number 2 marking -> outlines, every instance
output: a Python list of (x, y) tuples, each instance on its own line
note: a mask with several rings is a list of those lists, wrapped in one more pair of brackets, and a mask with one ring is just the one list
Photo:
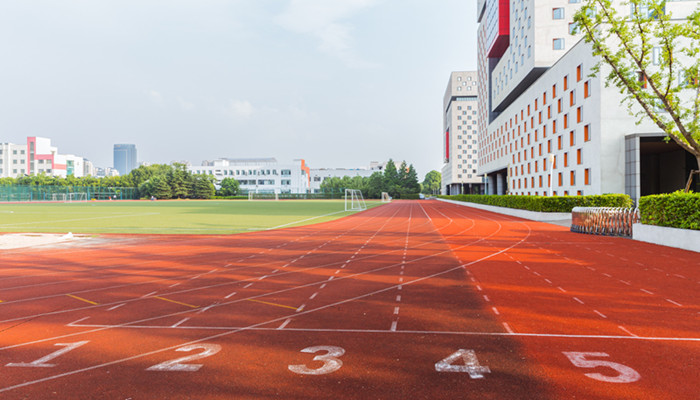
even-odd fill
[(609, 357), (608, 353), (596, 352), (562, 352), (576, 366), (582, 368), (610, 367), (619, 373), (617, 376), (609, 376), (598, 373), (586, 373), (585, 375), (589, 378), (605, 382), (616, 383), (630, 383), (638, 381), (641, 377), (639, 373), (630, 367), (614, 362), (602, 360), (590, 360), (585, 358), (590, 357)]
[(79, 341), (81, 342), (69, 343), (58, 343), (54, 346), (64, 346), (64, 348), (56, 351), (46, 356), (31, 362), (27, 363), (9, 363), (5, 365), (8, 367), (53, 367), (57, 364), (48, 364), (48, 361), (52, 360), (62, 355), (83, 345), (88, 343), (90, 341)]
[(345, 354), (345, 350), (343, 348), (334, 346), (314, 346), (305, 348), (300, 352), (309, 353), (315, 353), (321, 351), (326, 351), (326, 354), (318, 355), (313, 358), (314, 361), (322, 361), (324, 365), (316, 369), (311, 369), (304, 365), (289, 365), (288, 369), (293, 372), (298, 374), (313, 375), (321, 375), (331, 373), (340, 369), (343, 364), (341, 360), (337, 358)]
[[(474, 350), (459, 349), (459, 350), (446, 358), (436, 363), (435, 366), (436, 371), (441, 372), (463, 372), (468, 373), (471, 379), (477, 379), (484, 378), (483, 374), (491, 372), (488, 366), (480, 366)], [(453, 365), (454, 362), (461, 358), (465, 365)]]
[(164, 362), (147, 368), (150, 371), (182, 371), (191, 372), (198, 371), (202, 366), (202, 364), (183, 364), (184, 362), (196, 360), (212, 356), (221, 350), (221, 346), (217, 344), (195, 344), (193, 345), (186, 346), (176, 349), (175, 351), (187, 352), (198, 349), (204, 349), (200, 353)]

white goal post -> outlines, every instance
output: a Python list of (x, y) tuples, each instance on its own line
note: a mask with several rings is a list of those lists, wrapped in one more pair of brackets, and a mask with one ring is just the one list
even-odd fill
[(64, 193), (53, 193), (52, 196), (52, 201), (57, 202), (65, 202), (66, 200), (66, 194)]
[(87, 202), (87, 194), (85, 193), (69, 193), (69, 195), (67, 201), (70, 202)]
[(359, 211), (366, 210), (366, 205), (364, 199), (360, 190), (352, 189), (345, 189), (345, 211)]
[(381, 197), (381, 202), (386, 203), (391, 202), (392, 199), (387, 192), (382, 192)]

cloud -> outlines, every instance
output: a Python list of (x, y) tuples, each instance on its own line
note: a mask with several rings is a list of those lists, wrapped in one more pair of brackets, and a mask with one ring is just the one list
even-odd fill
[(190, 111), (194, 109), (195, 108), (195, 104), (191, 102), (185, 100), (181, 97), (178, 96), (176, 99), (181, 109), (185, 111)]
[(151, 101), (156, 104), (161, 105), (163, 104), (163, 97), (159, 92), (154, 90), (151, 90), (146, 92), (146, 93)]
[(320, 42), (318, 46), (319, 50), (341, 60), (348, 66), (354, 68), (372, 68), (378, 65), (363, 59), (354, 49), (353, 25), (343, 21), (363, 10), (372, 7), (378, 0), (291, 0), (286, 11), (274, 19), (277, 24), (294, 33), (310, 35), (316, 37)]
[(232, 100), (229, 105), (227, 109), (228, 113), (236, 117), (243, 118), (249, 118), (255, 111), (254, 107), (249, 101), (245, 100)]

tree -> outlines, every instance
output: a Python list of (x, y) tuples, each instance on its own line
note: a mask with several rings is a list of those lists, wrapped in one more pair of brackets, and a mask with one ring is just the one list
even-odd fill
[(215, 193), (215, 187), (213, 181), (216, 179), (210, 175), (199, 174), (193, 175), (192, 198), (201, 199), (210, 199)]
[(398, 184), (399, 177), (396, 166), (393, 160), (390, 158), (385, 167), (384, 172), (385, 184), (389, 187)]
[(613, 85), (619, 89), (629, 110), (639, 123), (649, 117), (665, 134), (682, 148), (694, 155), (700, 168), (700, 27), (700, 7), (686, 19), (677, 20), (666, 12), (666, 0), (631, 0), (620, 7), (620, 3), (609, 0), (588, 0), (574, 16), (577, 31), (582, 32), (585, 42), (592, 44), (593, 54), (601, 58), (593, 71), (599, 74), (603, 65), (609, 70), (605, 79), (606, 86)]
[(423, 193), (428, 194), (436, 194), (440, 192), (441, 186), (441, 173), (435, 170), (432, 170), (426, 174), (423, 183)]
[(240, 189), (240, 184), (236, 179), (232, 178), (225, 178), (221, 181), (220, 186), (219, 195), (224, 196), (233, 196), (237, 195)]
[(418, 181), (418, 176), (416, 171), (412, 164), (410, 164), (407, 171), (405, 181), (405, 186), (409, 193), (414, 194), (420, 192), (420, 184)]

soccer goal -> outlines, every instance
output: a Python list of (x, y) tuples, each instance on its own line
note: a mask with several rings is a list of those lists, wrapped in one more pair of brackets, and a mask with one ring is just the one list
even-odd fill
[(381, 197), (381, 202), (386, 203), (391, 202), (392, 199), (387, 192), (382, 192)]
[(345, 211), (361, 211), (366, 209), (366, 205), (360, 190), (350, 189), (345, 189)]
[(52, 201), (57, 202), (66, 202), (66, 194), (64, 193), (53, 193), (52, 196)]
[(69, 193), (68, 197), (67, 202), (87, 202), (87, 193)]

